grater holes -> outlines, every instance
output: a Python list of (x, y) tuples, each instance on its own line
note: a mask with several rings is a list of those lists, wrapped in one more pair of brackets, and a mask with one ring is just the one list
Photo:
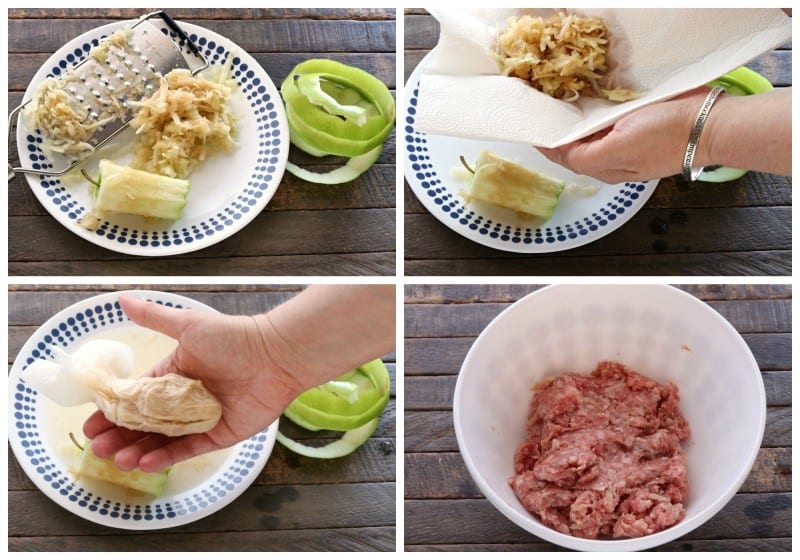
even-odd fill
[[(157, 48), (161, 42), (160, 38), (161, 32), (150, 31), (145, 40), (135, 34), (126, 38), (123, 46), (102, 37), (91, 42), (95, 46), (104, 45), (103, 50), (93, 54), (87, 44), (84, 49), (89, 54), (73, 73), (66, 61), (60, 62), (52, 73), (58, 77), (64, 91), (68, 93), (78, 119), (89, 130), (94, 130), (92, 140), (99, 140), (129, 119), (136, 103), (146, 95), (150, 96), (157, 90), (161, 73), (157, 68), (171, 69), (171, 60), (163, 60)], [(75, 62), (70, 54), (69, 62)], [(156, 42), (151, 41), (156, 34)]]

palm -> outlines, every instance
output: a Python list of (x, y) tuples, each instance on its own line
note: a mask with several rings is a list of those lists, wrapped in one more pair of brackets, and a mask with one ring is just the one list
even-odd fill
[(126, 311), (137, 323), (170, 335), (178, 340), (179, 346), (149, 373), (156, 376), (174, 372), (201, 380), (209, 391), (216, 396), (223, 408), (221, 421), (210, 432), (172, 438), (162, 435), (132, 431), (112, 424), (98, 411), (88, 419), (84, 426), (84, 434), (93, 440), (93, 451), (101, 456), (115, 455), (115, 462), (121, 469), (131, 469), (138, 466), (145, 470), (157, 470), (197, 455), (230, 446), (260, 431), (274, 421), (299, 390), (285, 373), (275, 370), (264, 361), (263, 341), (252, 318), (189, 311), (157, 310), (141, 302), (120, 299)]
[(263, 354), (257, 347), (259, 341), (252, 336), (256, 330), (249, 317), (224, 317), (224, 321), (208, 321), (203, 318), (191, 324), (181, 335), (178, 348), (155, 369), (155, 376), (174, 371), (190, 377), (201, 379), (208, 390), (217, 397), (223, 408), (222, 419), (217, 426), (206, 434), (221, 447), (231, 445), (260, 431), (278, 417), (288, 402), (283, 398), (275, 399), (278, 380), (268, 372), (263, 371), (261, 362)]
[(694, 117), (707, 92), (707, 88), (698, 88), (670, 100), (646, 106), (624, 116), (611, 127), (584, 138), (556, 148), (549, 149), (539, 148), (543, 155), (577, 173), (594, 177), (611, 184), (627, 181), (638, 181), (656, 179), (680, 172), (687, 141)]

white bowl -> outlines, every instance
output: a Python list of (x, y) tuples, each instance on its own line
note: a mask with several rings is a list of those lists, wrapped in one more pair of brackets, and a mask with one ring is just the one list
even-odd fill
[[(184, 479), (170, 489), (171, 481), (162, 495), (152, 499), (134, 495), (112, 485), (81, 479), (77, 480), (69, 471), (71, 462), (66, 460), (60, 448), (68, 440), (66, 433), (54, 435), (52, 427), (54, 420), (53, 407), (20, 377), (27, 365), (40, 358), (51, 356), (49, 345), (56, 345), (69, 350), (76, 347), (93, 335), (108, 336), (113, 330), (134, 325), (121, 309), (118, 300), (120, 292), (110, 292), (91, 297), (76, 303), (57, 313), (38, 328), (18, 353), (9, 376), (8, 405), (9, 441), (19, 463), (32, 482), (51, 500), (75, 514), (96, 523), (112, 527), (136, 530), (161, 529), (190, 523), (212, 514), (233, 501), (250, 486), (262, 470), (270, 455), (276, 438), (278, 421), (259, 433), (223, 451), (218, 451), (215, 462), (209, 462), (208, 455), (197, 459), (187, 474), (196, 471), (196, 476)], [(171, 307), (212, 311), (210, 307), (188, 297), (156, 291), (142, 290), (126, 292), (136, 297)], [(209, 463), (203, 468), (197, 467), (198, 461)]]
[[(584, 551), (626, 551), (652, 548), (682, 536), (706, 522), (730, 500), (746, 478), (759, 451), (765, 424), (766, 404), (761, 372), (748, 346), (728, 321), (706, 304), (676, 288), (660, 285), (555, 285), (534, 292), (507, 308), (486, 327), (468, 352), (458, 376), (454, 398), (454, 424), (459, 447), (469, 471), (481, 491), (502, 514), (532, 534), (560, 546)], [(673, 381), (679, 387), (681, 409), (693, 432), (685, 445), (689, 482), (686, 517), (673, 527), (645, 537), (616, 540), (592, 540), (565, 535), (546, 526), (520, 504), (507, 481), (514, 473), (514, 453), (524, 438), (532, 386), (540, 379), (570, 371), (588, 374), (602, 360), (617, 361), (659, 382)]]

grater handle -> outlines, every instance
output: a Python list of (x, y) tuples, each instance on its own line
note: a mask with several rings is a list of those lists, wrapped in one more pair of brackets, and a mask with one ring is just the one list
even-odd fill
[(184, 41), (192, 52), (195, 55), (202, 58), (202, 55), (198, 49), (185, 33), (172, 18), (166, 12), (162, 11), (157, 13), (172, 30), (177, 34), (180, 39)]
[(191, 52), (203, 62), (203, 65), (193, 70), (192, 71), (193, 76), (210, 65), (205, 57), (191, 40), (172, 17), (168, 15), (165, 11), (156, 11), (146, 15), (141, 18), (142, 20), (149, 19), (153, 17), (160, 17), (171, 30), (187, 45)]
[[(15, 177), (16, 173), (28, 173), (37, 174), (42, 176), (55, 177), (61, 177), (73, 169), (84, 160), (75, 160), (66, 168), (56, 171), (52, 171), (41, 169), (35, 169), (23, 167), (14, 167), (8, 160), (8, 181), (10, 181)], [(29, 99), (13, 109), (9, 114), (8, 121), (8, 138), (9, 144), (11, 144), (12, 134), (14, 128), (15, 116), (32, 101)], [(120, 132), (121, 129), (112, 134), (106, 139), (99, 143), (95, 149), (105, 144)]]
[[(15, 122), (15, 116), (31, 101), (29, 100), (22, 103), (15, 108), (9, 113), (8, 120), (8, 142), (11, 146), (12, 132), (13, 126)], [(8, 161), (8, 181), (10, 181), (15, 177), (15, 173), (21, 171), (21, 169), (13, 167), (10, 161)]]

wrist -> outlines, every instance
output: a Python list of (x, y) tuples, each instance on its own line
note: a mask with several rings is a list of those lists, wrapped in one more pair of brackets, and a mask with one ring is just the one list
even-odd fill
[(707, 92), (693, 122), (684, 157), (682, 168), (682, 177), (688, 181), (696, 181), (706, 166), (712, 163), (710, 148), (712, 144), (713, 133), (710, 131), (709, 124), (714, 107), (724, 91), (723, 87), (714, 87)]
[(717, 132), (726, 109), (724, 108), (731, 102), (731, 96), (723, 92), (716, 100), (709, 114), (698, 142), (694, 163), (694, 167), (706, 167), (714, 165), (719, 165), (724, 163), (716, 152), (718, 147), (715, 141), (718, 137)]
[(394, 286), (328, 286), (311, 286), (292, 299), (255, 318), (265, 350), (271, 363), (303, 390), (314, 387), (380, 356), (394, 346)]
[(300, 359), (292, 353), (290, 346), (278, 330), (268, 314), (262, 314), (252, 317), (257, 334), (256, 339), (259, 346), (258, 355), (262, 357), (261, 369), (269, 373), (271, 383), (280, 387), (281, 392), (285, 392), (286, 405), (303, 392), (314, 385), (308, 381), (303, 368), (299, 367)]

